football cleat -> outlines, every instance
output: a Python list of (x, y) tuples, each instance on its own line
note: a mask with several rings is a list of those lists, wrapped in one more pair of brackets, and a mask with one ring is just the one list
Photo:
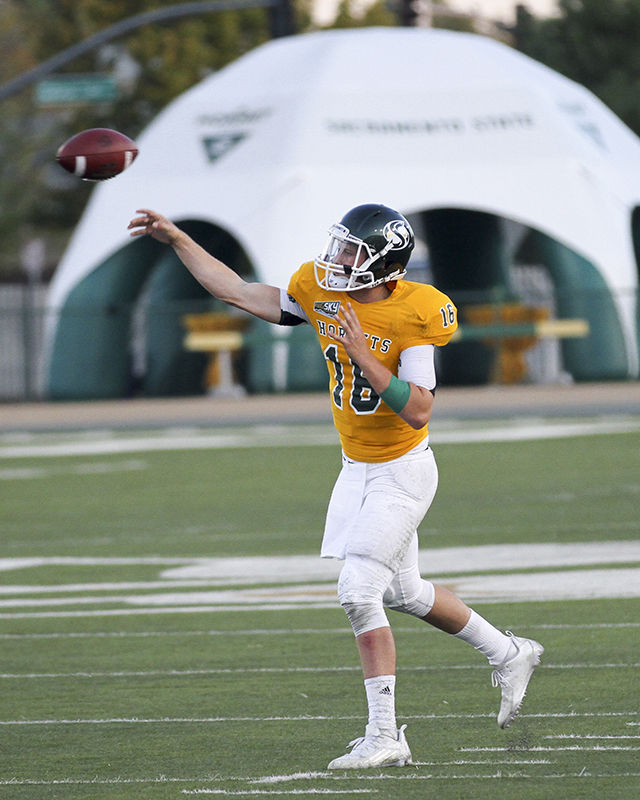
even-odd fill
[(500, 728), (507, 728), (519, 712), (525, 695), (528, 684), (535, 668), (539, 663), (544, 650), (543, 646), (535, 640), (515, 636), (507, 631), (517, 649), (517, 653), (494, 669), (492, 676), (492, 686), (501, 688), (501, 703), (497, 719)]
[(396, 736), (386, 734), (372, 724), (367, 724), (365, 731), (365, 736), (356, 739), (348, 744), (353, 749), (348, 753), (331, 761), (327, 769), (361, 769), (394, 766), (404, 766), (412, 763), (411, 754), (404, 732), (406, 725), (402, 726), (397, 732)]

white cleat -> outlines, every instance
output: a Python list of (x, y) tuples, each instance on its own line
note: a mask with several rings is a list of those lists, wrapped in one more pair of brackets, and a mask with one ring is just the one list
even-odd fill
[(496, 687), (500, 686), (502, 694), (500, 707), (497, 719), (500, 728), (507, 728), (519, 712), (525, 695), (528, 684), (535, 668), (539, 663), (544, 650), (543, 646), (535, 640), (519, 637), (507, 632), (517, 648), (516, 654), (494, 669), (492, 676), (492, 685)]
[(354, 740), (349, 745), (353, 749), (348, 753), (331, 761), (327, 769), (360, 769), (395, 766), (404, 766), (412, 763), (411, 754), (404, 732), (406, 725), (402, 726), (397, 732), (396, 737), (387, 734), (378, 729), (375, 725), (367, 724), (365, 731), (365, 736)]

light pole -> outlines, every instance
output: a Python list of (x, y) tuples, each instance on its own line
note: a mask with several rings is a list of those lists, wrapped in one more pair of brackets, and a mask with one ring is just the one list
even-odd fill
[(294, 26), (291, 0), (200, 0), (196, 2), (188, 2), (141, 13), (124, 19), (76, 44), (69, 47), (42, 63), (11, 80), (0, 87), (0, 101), (12, 96), (82, 55), (143, 26), (178, 18), (206, 13), (261, 7), (271, 8), (271, 33), (274, 38), (294, 33)]

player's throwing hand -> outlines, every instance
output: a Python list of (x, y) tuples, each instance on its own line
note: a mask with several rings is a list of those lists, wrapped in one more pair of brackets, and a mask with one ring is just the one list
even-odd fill
[(161, 242), (170, 245), (174, 245), (182, 233), (171, 221), (158, 213), (148, 209), (138, 209), (136, 213), (142, 215), (131, 220), (128, 226), (132, 237), (145, 235), (149, 235)]

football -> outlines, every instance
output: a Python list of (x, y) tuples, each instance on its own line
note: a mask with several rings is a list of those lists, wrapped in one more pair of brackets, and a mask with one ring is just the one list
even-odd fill
[(138, 155), (138, 148), (134, 141), (120, 132), (106, 128), (92, 128), (76, 134), (59, 147), (56, 157), (59, 164), (66, 170), (76, 176), (89, 181), (101, 181), (109, 179), (121, 173), (130, 166)]

